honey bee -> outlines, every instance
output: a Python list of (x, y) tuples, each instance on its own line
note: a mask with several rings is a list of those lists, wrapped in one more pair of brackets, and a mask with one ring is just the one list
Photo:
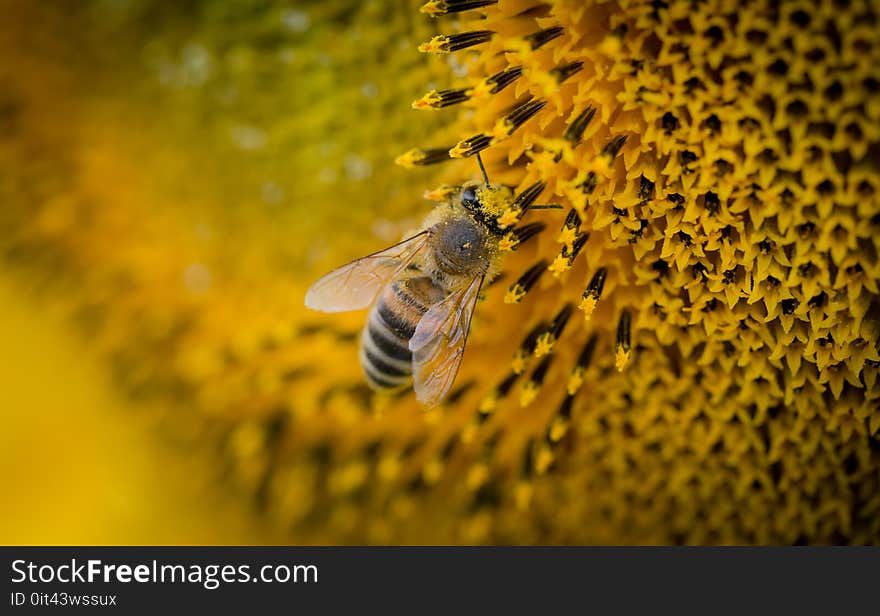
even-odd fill
[(472, 317), (481, 288), (497, 274), (499, 255), (498, 243), (504, 235), (495, 218), (483, 205), (492, 202), (494, 211), (513, 200), (509, 187), (491, 185), (480, 160), (485, 185), (467, 184), (461, 187), (456, 197), (437, 207), (428, 215), (417, 233), (397, 244), (344, 265), (317, 280), (306, 294), (305, 305), (311, 309), (331, 313), (371, 308), (360, 340), (360, 362), (368, 384), (376, 390), (397, 390), (412, 385), (418, 400), (426, 406), (433, 406), (445, 399), (456, 377), (465, 348)]

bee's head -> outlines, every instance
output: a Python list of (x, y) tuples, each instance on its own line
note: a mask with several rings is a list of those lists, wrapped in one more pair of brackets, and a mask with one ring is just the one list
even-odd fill
[(479, 185), (469, 184), (462, 187), (460, 198), (461, 205), (467, 210), (476, 221), (486, 227), (489, 232), (495, 235), (503, 235), (503, 230), (499, 225), (497, 219), (509, 206), (512, 201), (513, 193), (509, 187), (502, 185)]

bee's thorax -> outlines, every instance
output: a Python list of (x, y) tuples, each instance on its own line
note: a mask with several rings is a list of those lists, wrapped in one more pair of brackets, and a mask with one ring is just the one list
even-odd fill
[(454, 219), (438, 224), (434, 229), (435, 237), (432, 250), (425, 264), (425, 271), (436, 278), (472, 276), (486, 271), (488, 260), (487, 244), (485, 232), (471, 219)]

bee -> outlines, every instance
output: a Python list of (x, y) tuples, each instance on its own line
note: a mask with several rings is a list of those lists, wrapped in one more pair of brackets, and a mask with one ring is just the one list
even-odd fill
[(513, 202), (510, 187), (490, 184), (482, 163), (478, 158), (485, 185), (467, 184), (461, 187), (456, 197), (431, 211), (415, 235), (388, 248), (353, 261), (327, 274), (314, 283), (305, 296), (305, 306), (315, 310), (332, 313), (370, 308), (360, 341), (360, 362), (368, 384), (375, 390), (399, 390), (412, 385), (418, 400), (426, 406), (434, 406), (444, 399), (454, 382), (463, 356), (476, 303), (483, 285), (497, 276), (500, 251), (498, 245), (504, 234), (494, 215), (487, 211), (485, 204), (491, 204), (494, 212)]

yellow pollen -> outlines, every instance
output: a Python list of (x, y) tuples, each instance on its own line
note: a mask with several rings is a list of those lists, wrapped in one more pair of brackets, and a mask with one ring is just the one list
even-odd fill
[(553, 420), (549, 433), (549, 437), (552, 442), (557, 442), (563, 438), (569, 429), (569, 422), (564, 418), (558, 417)]
[(534, 401), (538, 394), (539, 386), (531, 381), (527, 381), (522, 387), (519, 402), (521, 407), (525, 407), (530, 405)]
[(433, 36), (432, 39), (418, 46), (418, 51), (423, 53), (446, 54), (450, 53), (448, 48), (449, 38), (444, 35)]
[(518, 303), (522, 300), (526, 293), (522, 286), (517, 283), (513, 287), (509, 289), (505, 295), (503, 300), (505, 304), (514, 304)]
[(535, 469), (538, 474), (545, 474), (552, 464), (553, 464), (555, 457), (553, 453), (549, 447), (543, 446), (536, 455), (535, 464)]
[(414, 148), (398, 156), (395, 160), (396, 164), (405, 168), (413, 168), (426, 158), (425, 152), (419, 148)]
[(452, 158), (463, 158), (471, 155), (471, 151), (465, 140), (462, 140), (449, 150), (449, 156)]
[(514, 488), (514, 499), (516, 508), (520, 510), (525, 510), (529, 508), (533, 493), (533, 489), (531, 484), (527, 482), (521, 482)]
[(558, 254), (554, 260), (548, 268), (555, 278), (559, 278), (562, 273), (566, 272), (569, 268), (568, 258), (562, 255), (563, 254)]
[(433, 485), (437, 483), (441, 477), (444, 469), (444, 464), (439, 458), (433, 458), (423, 467), (421, 475), (424, 482), (429, 485)]
[(493, 392), (483, 398), (480, 402), (478, 408), (479, 412), (483, 414), (488, 414), (494, 411), (497, 405), (498, 401), (497, 393)]
[(412, 108), (425, 110), (430, 109), (437, 109), (437, 107), (443, 100), (436, 90), (432, 90), (412, 103)]
[(468, 489), (472, 491), (475, 491), (481, 487), (486, 481), (489, 475), (489, 468), (483, 463), (478, 463), (471, 468), (467, 474), (465, 483)]
[(435, 17), (443, 15), (447, 12), (445, 6), (445, 0), (431, 0), (419, 8), (421, 12)]
[(567, 385), (567, 393), (570, 395), (574, 395), (580, 388), (584, 380), (584, 369), (578, 365), (571, 373)]
[(585, 321), (589, 321), (592, 315), (597, 304), (597, 300), (590, 295), (582, 298), (578, 306), (578, 308), (584, 312)]
[(483, 210), (490, 215), (497, 218), (510, 209), (510, 205), (512, 198), (512, 192), (507, 186), (493, 186), (491, 187), (481, 186), (476, 189), (476, 193)]
[(379, 461), (377, 468), (377, 473), (380, 478), (385, 481), (393, 481), (398, 476), (400, 469), (400, 460), (395, 456), (388, 456)]
[(510, 252), (514, 250), (518, 247), (519, 243), (519, 239), (512, 233), (508, 233), (505, 237), (500, 240), (498, 244), (498, 249), (503, 252)]
[(578, 236), (578, 230), (574, 228), (567, 227), (563, 227), (559, 234), (557, 238), (557, 242), (564, 244), (571, 250), (573, 243)]
[(462, 443), (467, 444), (472, 443), (476, 437), (479, 431), (479, 425), (476, 421), (472, 421), (465, 425), (465, 426), (462, 430), (459, 438)]
[(628, 364), (630, 360), (631, 354), (629, 351), (626, 351), (622, 348), (618, 348), (615, 357), (615, 367), (621, 373)]
[(498, 225), (503, 229), (513, 225), (519, 220), (520, 215), (520, 211), (512, 208), (507, 208), (497, 219)]
[(329, 487), (332, 492), (337, 494), (341, 494), (353, 491), (360, 486), (366, 481), (368, 473), (368, 468), (366, 464), (362, 462), (355, 462), (338, 470), (331, 475), (328, 481)]
[(512, 371), (516, 374), (522, 374), (525, 369), (528, 362), (529, 357), (522, 350), (517, 350), (517, 351), (512, 361), (511, 366)]
[(551, 332), (546, 332), (539, 337), (536, 343), (534, 353), (535, 357), (539, 358), (549, 354), (553, 351), (554, 346), (556, 342), (556, 338)]

